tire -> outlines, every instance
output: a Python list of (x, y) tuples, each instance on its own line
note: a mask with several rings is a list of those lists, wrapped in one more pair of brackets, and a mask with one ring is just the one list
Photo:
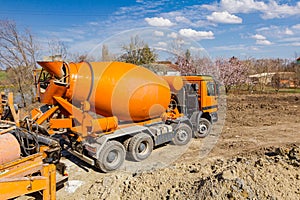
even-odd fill
[(101, 170), (104, 172), (108, 172), (113, 171), (119, 168), (123, 163), (125, 159), (125, 155), (126, 155), (124, 146), (119, 142), (117, 141), (108, 141), (105, 145), (103, 149), (101, 151), (99, 157), (97, 161), (97, 164), (100, 170)]
[(49, 153), (48, 158), (50, 158), (52, 164), (58, 164), (61, 158), (61, 151), (59, 150), (60, 151), (56, 151)]
[(128, 150), (129, 144), (131, 140), (131, 138), (126, 139), (123, 143), (123, 147), (124, 146), (126, 153)]
[(175, 135), (172, 141), (174, 143), (172, 144), (179, 145), (179, 146), (186, 145), (191, 140), (192, 136), (192, 129), (187, 124), (183, 123), (181, 124), (180, 124), (178, 128), (175, 131)]
[(140, 161), (144, 160), (150, 156), (152, 152), (153, 148), (153, 141), (150, 135), (149, 135), (145, 133), (140, 133), (132, 137), (129, 143), (128, 150), (128, 158), (131, 160), (139, 162)]
[(131, 137), (127, 139), (123, 142), (123, 147), (124, 145), (126, 156), (125, 154), (125, 159), (130, 160), (129, 153), (128, 154), (129, 150), (129, 144), (131, 140)]
[(194, 132), (195, 137), (198, 138), (203, 138), (210, 134), (211, 128), (211, 122), (204, 118), (200, 118), (199, 122), (198, 123), (197, 131)]

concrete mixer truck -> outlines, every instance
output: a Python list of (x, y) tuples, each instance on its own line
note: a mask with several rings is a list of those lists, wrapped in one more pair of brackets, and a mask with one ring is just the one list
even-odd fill
[(60, 140), (61, 146), (77, 157), (90, 164), (99, 168), (105, 172), (116, 170), (122, 165), (126, 157), (133, 161), (139, 162), (149, 157), (154, 147), (171, 141), (175, 145), (186, 145), (192, 137), (206, 137), (210, 132), (212, 123), (217, 122), (217, 102), (216, 85), (212, 77), (199, 75), (189, 76), (160, 76), (143, 67), (121, 62), (90, 62), (70, 63), (57, 61), (49, 62), (37, 62), (42, 68), (36, 80), (37, 97), (43, 106), (31, 110), (31, 119), (33, 128), (38, 129), (40, 133), (49, 136), (57, 135)]

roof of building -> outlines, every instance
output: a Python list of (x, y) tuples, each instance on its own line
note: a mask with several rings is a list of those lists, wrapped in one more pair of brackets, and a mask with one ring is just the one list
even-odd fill
[(280, 76), (291, 76), (295, 75), (295, 72), (272, 72), (266, 73), (266, 72), (264, 73), (254, 74), (249, 76), (249, 78), (258, 78), (270, 76), (269, 77), (276, 75), (274, 74), (278, 74)]
[(262, 77), (271, 76), (275, 75), (275, 72), (271, 73), (261, 73), (257, 74), (249, 75), (250, 78), (258, 78)]

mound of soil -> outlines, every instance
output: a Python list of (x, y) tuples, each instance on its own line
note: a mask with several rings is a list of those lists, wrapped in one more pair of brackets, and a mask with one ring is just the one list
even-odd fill
[(299, 146), (293, 145), (288, 147), (270, 148), (263, 149), (243, 155), (235, 156), (230, 159), (222, 159), (220, 158), (203, 163), (199, 162), (194, 162), (186, 164), (180, 163), (162, 170), (129, 175), (119, 172), (115, 174), (107, 176), (100, 180), (95, 181), (81, 196), (85, 199), (222, 199), (222, 198), (235, 199), (297, 199), (300, 194), (299, 183), (300, 185), (300, 176), (299, 171), (300, 161)]
[[(177, 160), (167, 167), (133, 173), (122, 171), (106, 174), (100, 173), (88, 166), (78, 167), (78, 163), (74, 164), (66, 160), (71, 180), (79, 180), (82, 184), (72, 193), (66, 193), (67, 186), (57, 192), (57, 199), (299, 199), (300, 172), (300, 137), (299, 133), (300, 127), (300, 94), (266, 94), (264, 95), (231, 95), (227, 97), (227, 105), (222, 105), (221, 110), (227, 107), (226, 118), (223, 130), (214, 147), (205, 157), (199, 157), (199, 147), (208, 140), (193, 140), (187, 151)], [(213, 132), (209, 137), (216, 137)]]

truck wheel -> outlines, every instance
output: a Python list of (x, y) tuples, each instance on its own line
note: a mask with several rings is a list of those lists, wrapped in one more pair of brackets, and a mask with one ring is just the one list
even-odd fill
[(187, 124), (181, 123), (183, 124), (180, 124), (178, 128), (175, 131), (175, 135), (172, 141), (173, 143), (173, 144), (181, 146), (181, 145), (185, 145), (191, 140), (192, 136), (192, 129)]
[(210, 123), (207, 119), (203, 118), (200, 118), (199, 122), (198, 123), (197, 131), (194, 132), (196, 138), (203, 138), (207, 136), (210, 132), (211, 128), (211, 121)]
[(123, 147), (124, 146), (126, 153), (128, 150), (129, 144), (131, 140), (131, 138), (126, 139), (123, 143)]
[(153, 141), (151, 137), (148, 134), (144, 133), (139, 133), (131, 138), (128, 148), (128, 155), (129, 159), (133, 160), (138, 162), (143, 160), (149, 157), (152, 152), (153, 148)]
[(131, 138), (126, 139), (123, 143), (123, 145), (125, 149), (126, 154), (125, 159), (130, 160), (131, 158), (129, 156), (129, 152), (128, 154), (129, 150), (129, 144), (131, 140)]
[(125, 149), (123, 145), (119, 142), (115, 141), (109, 141), (105, 144), (104, 148), (101, 151), (98, 159), (97, 162), (98, 167), (104, 172), (107, 172), (112, 171), (118, 169), (123, 163), (125, 159)]

